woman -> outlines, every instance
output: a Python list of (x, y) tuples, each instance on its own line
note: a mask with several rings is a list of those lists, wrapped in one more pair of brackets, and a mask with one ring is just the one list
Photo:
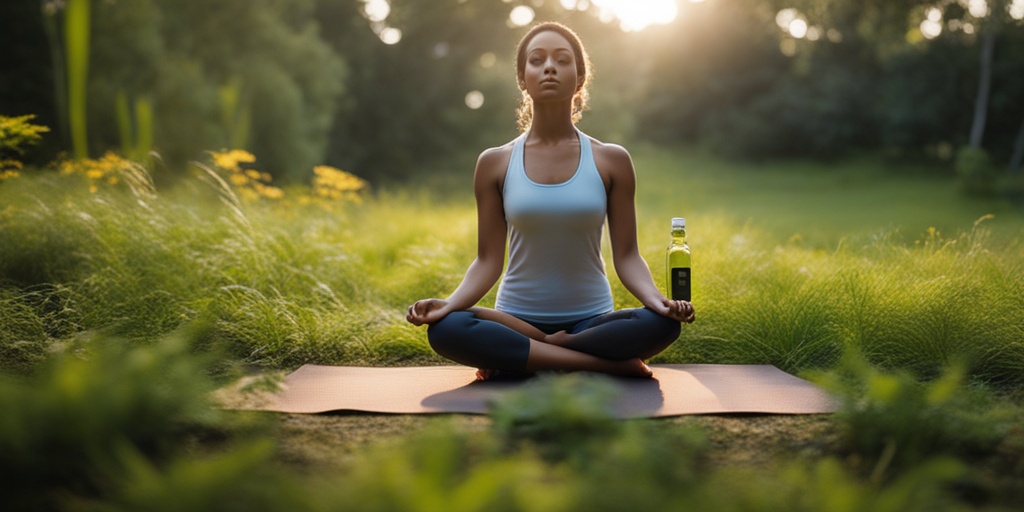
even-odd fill
[[(477, 160), (474, 181), (478, 220), (478, 253), (459, 286), (447, 299), (421, 299), (408, 308), (407, 320), (415, 325), (429, 324), (428, 338), (436, 353), (457, 362), (479, 368), (478, 378), (486, 379), (497, 371), (528, 372), (551, 369), (591, 371), (648, 378), (653, 373), (643, 360), (661, 352), (679, 336), (681, 322), (693, 322), (694, 310), (690, 302), (670, 300), (659, 291), (636, 245), (635, 174), (629, 153), (620, 146), (602, 143), (583, 134), (575, 125), (587, 103), (590, 68), (587, 54), (575, 32), (562, 24), (545, 23), (533, 27), (517, 45), (517, 81), (524, 98), (518, 115), (522, 135), (503, 146), (484, 151)], [(645, 307), (615, 311), (601, 253), (601, 236), (607, 218), (615, 269), (622, 283)], [(502, 276), (507, 239), (509, 244), (508, 268), (499, 288), (494, 310), (474, 306)]]

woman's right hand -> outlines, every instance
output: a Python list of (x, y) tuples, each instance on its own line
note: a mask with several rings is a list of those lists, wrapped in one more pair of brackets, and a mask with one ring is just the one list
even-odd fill
[(407, 311), (406, 320), (414, 325), (419, 326), (426, 324), (432, 324), (444, 318), (450, 311), (449, 305), (448, 301), (439, 299), (432, 298), (417, 301), (410, 306)]

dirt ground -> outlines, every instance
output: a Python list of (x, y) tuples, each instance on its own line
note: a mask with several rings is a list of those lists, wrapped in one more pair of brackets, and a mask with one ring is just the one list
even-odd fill
[[(427, 428), (437, 421), (453, 421), (463, 429), (487, 429), (491, 423), (490, 417), (478, 415), (395, 415), (352, 413), (329, 413), (325, 414), (280, 414), (278, 435), (282, 461), (301, 470), (336, 467), (356, 451), (372, 443), (397, 438)], [(835, 426), (828, 415), (744, 415), (699, 415), (649, 420), (682, 426), (697, 426), (705, 432), (711, 444), (709, 457), (712, 462), (727, 465), (766, 465), (782, 457), (821, 455), (836, 438)]]
[[(487, 429), (492, 421), (485, 415), (459, 414), (418, 415), (408, 414), (383, 414), (352, 412), (337, 412), (317, 414), (295, 414), (258, 412), (251, 414), (275, 415), (281, 461), (300, 471), (314, 471), (338, 467), (355, 452), (373, 443), (395, 439), (420, 431), (439, 421), (452, 421), (462, 429)], [(781, 458), (821, 456), (837, 443), (838, 435), (835, 422), (830, 414), (794, 415), (747, 414), (717, 414), (713, 415), (691, 415), (647, 420), (685, 427), (699, 427), (705, 434), (710, 444), (708, 459), (713, 463), (727, 465), (766, 465)], [(237, 392), (253, 380), (252, 378), (218, 392), (216, 400), (230, 409), (250, 409), (265, 398), (260, 392)], [(283, 372), (279, 372), (272, 377), (283, 378)]]
[[(423, 415), (340, 412), (317, 414), (292, 414), (250, 411), (243, 414), (252, 414), (275, 425), (279, 461), (300, 473), (313, 474), (344, 468), (357, 452), (379, 442), (396, 441), (442, 422), (454, 423), (458, 429), (484, 430), (490, 427), (492, 420), (486, 415), (456, 414)], [(770, 470), (779, 466), (779, 462), (797, 459), (813, 460), (842, 452), (839, 427), (833, 415), (716, 414), (683, 416), (646, 420), (660, 423), (669, 428), (700, 428), (710, 445), (703, 459), (714, 467), (741, 467)], [(1024, 464), (1020, 456), (1024, 451), (1024, 426), (1014, 429), (994, 453), (967, 461), (978, 480), (961, 490), (967, 496), (975, 496), (968, 500), (995, 506), (992, 510), (1017, 509), (1006, 504), (1020, 503), (1024, 496)], [(258, 394), (230, 392), (218, 394), (218, 401), (229, 409), (250, 409), (244, 405), (250, 400), (258, 400)], [(866, 474), (871, 468), (860, 467), (858, 460), (845, 459), (846, 466)]]

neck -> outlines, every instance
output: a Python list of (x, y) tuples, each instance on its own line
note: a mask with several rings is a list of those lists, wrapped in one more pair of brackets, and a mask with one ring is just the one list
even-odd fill
[(555, 104), (534, 104), (532, 121), (529, 133), (530, 139), (554, 141), (576, 137), (576, 130), (572, 121), (571, 102)]

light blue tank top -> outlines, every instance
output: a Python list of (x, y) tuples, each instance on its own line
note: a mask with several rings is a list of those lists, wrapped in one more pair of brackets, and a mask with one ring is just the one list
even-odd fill
[(504, 211), (509, 230), (509, 246), (508, 267), (499, 287), (495, 308), (535, 323), (568, 323), (611, 311), (614, 304), (601, 253), (601, 243), (607, 208), (607, 193), (595, 163), (589, 138), (577, 130), (580, 143), (580, 161), (575, 173), (567, 181), (556, 184), (538, 184), (527, 176), (524, 165), (525, 134), (515, 141), (503, 188)]

